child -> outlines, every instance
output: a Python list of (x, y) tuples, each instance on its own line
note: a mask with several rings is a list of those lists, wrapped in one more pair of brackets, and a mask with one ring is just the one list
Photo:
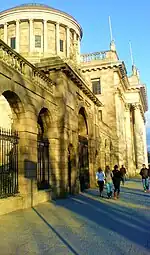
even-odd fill
[(109, 166), (106, 166), (105, 174), (106, 186), (107, 190), (107, 194), (108, 198), (111, 198), (112, 196), (112, 189), (113, 185), (112, 178), (112, 173)]

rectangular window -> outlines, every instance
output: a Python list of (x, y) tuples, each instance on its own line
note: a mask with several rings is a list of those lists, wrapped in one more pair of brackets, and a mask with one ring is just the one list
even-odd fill
[(101, 87), (100, 78), (96, 79), (93, 79), (91, 80), (92, 84), (92, 90), (94, 94), (101, 94)]
[(16, 37), (12, 37), (11, 39), (10, 37), (10, 47), (13, 49), (17, 48), (16, 47)]
[(99, 120), (102, 121), (102, 110), (99, 110), (98, 114), (99, 116)]
[(63, 40), (60, 40), (60, 51), (63, 52)]
[(39, 35), (35, 35), (35, 48), (41, 48), (41, 36)]

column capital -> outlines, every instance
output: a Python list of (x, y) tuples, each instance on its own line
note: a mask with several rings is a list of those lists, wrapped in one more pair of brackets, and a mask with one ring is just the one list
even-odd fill
[(15, 21), (16, 23), (20, 23), (20, 19), (16, 19)]
[(125, 111), (129, 111), (131, 107), (131, 104), (130, 103), (126, 103), (124, 104), (125, 108)]
[(139, 103), (132, 103), (131, 105), (134, 110), (136, 110), (140, 109), (140, 107)]

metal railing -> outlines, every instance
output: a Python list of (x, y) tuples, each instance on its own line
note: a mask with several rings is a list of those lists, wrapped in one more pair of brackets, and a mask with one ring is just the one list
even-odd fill
[(37, 146), (38, 154), (37, 174), (37, 186), (39, 190), (46, 189), (48, 189), (50, 187), (49, 180), (49, 147), (49, 143), (48, 139), (46, 139), (38, 137), (38, 142)]
[(2, 198), (14, 195), (14, 194), (18, 193), (18, 141), (19, 139), (18, 134), (16, 131), (14, 132), (10, 130), (7, 130), (0, 128), (0, 198)]

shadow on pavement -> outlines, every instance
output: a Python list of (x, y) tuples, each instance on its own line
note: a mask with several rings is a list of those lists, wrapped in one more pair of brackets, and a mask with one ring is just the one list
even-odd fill
[(72, 247), (60, 234), (55, 230), (57, 229), (53, 229), (55, 228), (49, 223), (47, 221), (40, 213), (41, 212), (36, 211), (38, 210), (36, 209), (32, 207), (32, 208), (36, 214), (40, 217), (43, 222), (51, 229), (62, 242), (67, 246), (74, 255), (79, 255)]
[[(137, 212), (135, 208), (130, 208), (119, 205), (119, 202), (117, 205), (117, 201), (110, 201), (102, 198), (98, 198), (98, 192), (93, 192), (90, 190), (86, 193), (80, 194), (69, 199), (63, 200), (58, 200), (54, 203), (58, 206), (63, 207), (91, 221), (92, 221), (106, 229), (113, 231), (131, 241), (138, 245), (139, 245), (149, 250), (150, 248), (147, 244), (150, 240), (150, 221), (141, 213)], [(99, 200), (95, 200), (96, 197)], [(92, 197), (89, 197), (89, 193), (90, 195)]]
[[(149, 209), (148, 205), (150, 201), (149, 200), (148, 194), (141, 194), (142, 190), (129, 188), (124, 186), (122, 188), (121, 197), (119, 201), (111, 200), (98, 197), (98, 191), (90, 189), (84, 193), (78, 195), (72, 196), (66, 199), (62, 199), (51, 202), (56, 208), (56, 213), (60, 221), (65, 223), (63, 216), (61, 213), (62, 208), (66, 209), (73, 213), (74, 217), (81, 220), (86, 230), (90, 229), (91, 233), (94, 233), (104, 240), (106, 240), (110, 233), (115, 233), (115, 237), (118, 235), (128, 240), (127, 244), (131, 245), (134, 244), (141, 249), (146, 248), (144, 249), (149, 253), (144, 253), (142, 249), (139, 254), (149, 254), (150, 248), (150, 226)], [(35, 212), (41, 219), (57, 236), (70, 250), (74, 255), (79, 255), (69, 243), (72, 243), (71, 240), (70, 234), (67, 234), (69, 236), (65, 240), (63, 232), (59, 231), (59, 226), (55, 225), (54, 228), (50, 222), (50, 215), (51, 211), (47, 212), (47, 205), (43, 205), (43, 209), (38, 210), (38, 207), (33, 209)], [(111, 240), (107, 240), (107, 246), (114, 247), (116, 246), (117, 251), (122, 248), (119, 244), (111, 243)], [(69, 225), (65, 225), (68, 227), (66, 231), (69, 233)], [(121, 250), (120, 250), (119, 254), (123, 254)], [(145, 206), (145, 201), (148, 201), (147, 203)], [(143, 196), (143, 199), (140, 198)]]

